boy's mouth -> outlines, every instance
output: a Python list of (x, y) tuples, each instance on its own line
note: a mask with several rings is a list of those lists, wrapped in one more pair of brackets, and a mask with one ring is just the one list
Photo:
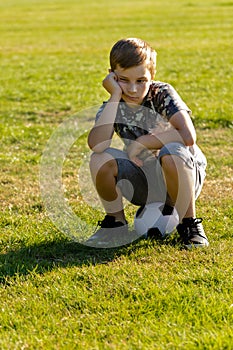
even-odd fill
[(139, 97), (132, 96), (126, 95), (125, 94), (126, 99), (131, 101), (134, 102), (138, 102), (139, 101)]

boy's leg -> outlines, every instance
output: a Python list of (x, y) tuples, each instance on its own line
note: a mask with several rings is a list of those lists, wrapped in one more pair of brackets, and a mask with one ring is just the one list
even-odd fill
[(193, 169), (189, 168), (184, 162), (181, 158), (175, 155), (164, 155), (161, 159), (161, 163), (166, 184), (167, 191), (172, 202), (175, 206), (179, 214), (180, 220), (181, 222), (183, 218), (190, 217), (196, 217), (195, 202), (195, 182), (194, 173)]
[[(91, 158), (90, 167), (92, 178), (107, 214), (119, 216), (125, 220), (122, 197), (125, 197), (129, 202), (139, 206), (144, 204), (147, 202), (148, 192), (147, 174), (142, 169), (132, 162), (129, 159), (127, 155), (124, 151), (113, 148), (108, 148), (105, 152), (100, 154), (94, 153)], [(152, 178), (154, 179), (154, 172)]]
[(110, 216), (114, 216), (116, 220), (121, 222), (126, 223), (125, 214), (124, 214), (122, 197), (121, 193), (119, 189), (116, 185), (116, 180), (118, 172), (118, 168), (116, 160), (108, 153), (99, 153), (101, 154), (94, 153), (91, 157), (90, 165), (90, 169), (92, 177), (94, 183), (98, 194), (105, 210), (106, 214)]
[(116, 179), (118, 172), (118, 168), (116, 160), (110, 155), (106, 153), (95, 153), (91, 156), (90, 165), (90, 169), (93, 181), (106, 213), (105, 217), (102, 221), (98, 221), (99, 229), (95, 231), (93, 235), (85, 242), (86, 245), (101, 248), (110, 248), (120, 246), (129, 243), (128, 226), (124, 213), (121, 193), (116, 185)]
[(198, 174), (197, 169), (197, 165), (192, 157), (187, 153), (187, 149), (180, 145), (170, 144), (165, 146), (161, 153), (160, 158), (168, 193), (180, 216), (180, 223), (177, 227), (177, 230), (180, 235), (181, 239), (185, 246), (189, 248), (194, 246), (197, 247), (201, 247), (208, 246), (209, 244), (202, 225), (202, 219), (196, 218), (195, 203), (195, 198), (200, 192), (201, 187), (203, 183), (200, 183), (198, 190), (196, 175)]
[(91, 175), (98, 194), (105, 210), (106, 214), (110, 216), (115, 216), (116, 220), (121, 222), (126, 223), (126, 221), (123, 206), (122, 196), (120, 191), (116, 185), (116, 179), (118, 171), (117, 161), (108, 153), (95, 153), (91, 155), (90, 167)]
[(104, 248), (123, 245), (127, 244), (138, 238), (138, 235), (134, 233), (128, 234), (128, 226), (125, 217), (122, 198), (122, 194), (129, 201), (136, 205), (144, 205), (147, 199), (148, 193), (147, 179), (142, 169), (132, 163), (125, 152), (114, 148), (109, 148), (103, 153), (99, 154), (95, 153), (91, 156), (90, 167), (92, 178), (104, 207), (107, 215), (105, 216), (104, 220), (97, 223), (102, 227), (93, 234), (85, 243), (86, 244), (92, 246)]

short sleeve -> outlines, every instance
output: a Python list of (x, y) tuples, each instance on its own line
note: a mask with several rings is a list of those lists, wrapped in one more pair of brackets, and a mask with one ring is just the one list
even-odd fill
[(95, 119), (95, 122), (97, 122), (101, 115), (105, 107), (107, 102), (103, 102), (102, 106), (98, 109)]
[(156, 86), (156, 93), (151, 96), (153, 96), (152, 101), (154, 105), (155, 110), (165, 118), (168, 120), (177, 112), (181, 110), (185, 110), (189, 113), (191, 114), (191, 111), (185, 103), (181, 98), (177, 92), (170, 84), (164, 83), (160, 83), (160, 84)]

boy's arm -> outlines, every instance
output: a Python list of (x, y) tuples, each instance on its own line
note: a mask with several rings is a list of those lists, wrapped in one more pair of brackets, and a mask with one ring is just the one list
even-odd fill
[(192, 146), (196, 141), (196, 132), (190, 117), (187, 111), (182, 110), (175, 113), (169, 120), (173, 127), (162, 133), (160, 129), (157, 134), (155, 129), (152, 134), (140, 136), (136, 141), (131, 144), (127, 150), (129, 158), (139, 166), (142, 166), (142, 161), (137, 157), (145, 148), (151, 150), (157, 150), (162, 148), (166, 144), (173, 142), (178, 142), (183, 144), (186, 146)]
[(120, 102), (122, 94), (122, 90), (117, 82), (117, 78), (114, 72), (110, 72), (107, 76), (103, 81), (103, 85), (105, 89), (110, 93), (110, 97), (101, 115), (90, 132), (88, 138), (88, 144), (91, 149), (96, 153), (100, 153), (110, 146), (114, 130), (114, 124), (117, 112), (119, 102)]
[(182, 143), (186, 146), (192, 146), (196, 141), (196, 132), (193, 124), (189, 114), (186, 110), (181, 110), (177, 112), (169, 119), (169, 121), (173, 127), (164, 132), (158, 131), (158, 133), (156, 132), (156, 128), (152, 134), (152, 135), (156, 137), (158, 142), (160, 142), (160, 146), (159, 143), (158, 143), (158, 147), (159, 149), (164, 145), (171, 142), (178, 142)]

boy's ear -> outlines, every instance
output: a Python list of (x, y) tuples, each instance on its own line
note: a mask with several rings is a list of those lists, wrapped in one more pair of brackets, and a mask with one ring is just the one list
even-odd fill
[(109, 73), (113, 72), (113, 71), (110, 67), (108, 70)]

